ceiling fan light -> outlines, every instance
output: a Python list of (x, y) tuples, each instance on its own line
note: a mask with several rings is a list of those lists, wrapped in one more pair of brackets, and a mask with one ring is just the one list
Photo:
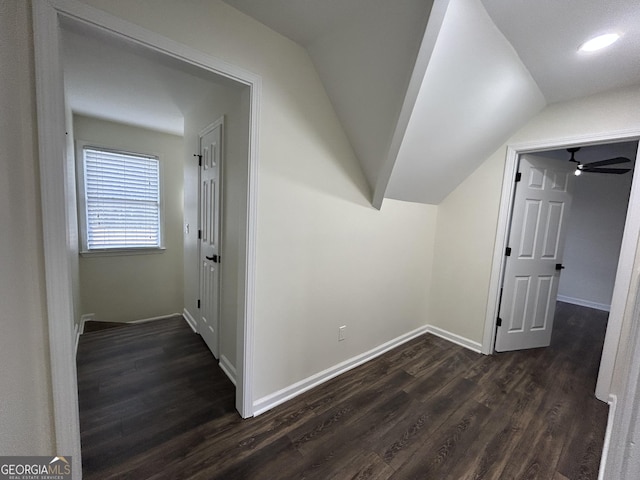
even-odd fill
[(589, 40), (580, 45), (578, 49), (580, 51), (587, 52), (591, 52), (596, 51), (611, 45), (619, 39), (620, 35), (616, 33), (609, 33), (607, 34), (600, 35)]
[(577, 168), (574, 172), (575, 177), (576, 176), (580, 176), (582, 173), (581, 169)]

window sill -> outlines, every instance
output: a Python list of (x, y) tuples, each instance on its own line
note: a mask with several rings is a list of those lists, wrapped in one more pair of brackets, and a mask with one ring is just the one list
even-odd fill
[(84, 251), (80, 251), (80, 255), (83, 257), (92, 257), (115, 256), (147, 255), (164, 253), (167, 249), (164, 247), (157, 248), (136, 248), (114, 249), (94, 250)]

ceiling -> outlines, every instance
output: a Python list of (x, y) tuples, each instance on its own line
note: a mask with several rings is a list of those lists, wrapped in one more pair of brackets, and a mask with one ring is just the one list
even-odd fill
[[(635, 0), (435, 0), (223, 0), (307, 49), (370, 184), (374, 206), (380, 207), (383, 197), (438, 204), (518, 129), (546, 105), (640, 82), (640, 3)], [(184, 116), (203, 96), (218, 88), (236, 88), (224, 79), (195, 68), (191, 70), (111, 38), (99, 38), (80, 29), (64, 28), (66, 97), (75, 112), (182, 135)], [(591, 35), (611, 29), (623, 34), (621, 40), (606, 51), (582, 55), (576, 47)]]
[[(409, 81), (398, 79), (396, 86), (405, 92), (404, 96), (389, 95), (384, 91), (361, 92), (362, 85), (342, 81), (339, 67), (354, 68), (344, 62), (320, 63), (314, 49), (338, 32), (387, 5), (399, 12), (407, 6), (395, 0), (224, 0), (229, 4), (303, 46), (309, 51), (344, 126), (372, 189), (375, 206), (380, 206), (383, 197), (437, 204), (520, 127), (546, 105), (629, 85), (640, 82), (640, 5), (636, 0), (535, 0), (425, 0), (412, 14), (429, 13), (428, 23), (422, 33), (417, 28), (404, 29), (400, 23), (392, 33), (382, 18), (377, 19), (387, 38), (403, 37), (406, 44), (412, 44), (409, 35), (422, 42), (414, 63)], [(612, 29), (624, 35), (619, 42), (605, 51), (588, 54), (579, 53), (576, 48), (589, 37)], [(357, 127), (373, 116), (397, 119), (385, 130), (381, 126), (375, 131)], [(386, 99), (379, 109), (344, 103), (356, 94), (371, 99)], [(374, 29), (366, 39), (361, 35), (358, 43), (370, 43), (374, 52), (378, 41)], [(375, 60), (380, 69), (392, 68), (393, 55)], [(350, 44), (344, 43), (342, 49), (350, 49)], [(374, 145), (368, 151), (363, 145)], [(386, 144), (380, 148), (381, 137)], [(340, 50), (335, 42), (332, 49)]]
[(189, 68), (184, 64), (126, 42), (76, 24), (68, 24), (62, 30), (62, 37), (65, 89), (66, 99), (72, 111), (76, 113), (182, 136), (184, 131), (184, 115), (199, 105), (203, 97), (207, 98), (222, 88), (240, 88), (230, 81), (214, 74), (195, 67)]
[[(634, 84), (640, 82), (640, 3), (636, 0), (538, 0), (534, 1), (492, 0), (481, 0), (496, 25), (506, 37), (530, 72), (549, 103), (557, 102)], [(622, 38), (610, 48), (598, 52), (582, 53), (577, 51), (578, 46), (593, 36), (614, 31), (622, 34)]]
[[(622, 142), (583, 146), (575, 154), (575, 159), (581, 163), (586, 164), (616, 157), (627, 157), (631, 162), (608, 166), (611, 168), (634, 168), (638, 151), (638, 141), (631, 141), (629, 142)], [(559, 149), (539, 152), (539, 155), (546, 157), (568, 162), (571, 156), (567, 149)], [(611, 175), (597, 175), (598, 177), (609, 178)]]

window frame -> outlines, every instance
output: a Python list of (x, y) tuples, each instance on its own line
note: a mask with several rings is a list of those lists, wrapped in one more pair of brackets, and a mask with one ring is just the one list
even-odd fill
[[(75, 159), (77, 186), (77, 204), (79, 252), (81, 256), (118, 256), (162, 253), (166, 250), (164, 230), (165, 217), (164, 212), (164, 172), (162, 155), (155, 153), (143, 153), (134, 149), (105, 146), (97, 143), (80, 140), (76, 140)], [(159, 224), (158, 228), (159, 246), (127, 247), (88, 249), (87, 210), (85, 184), (84, 152), (86, 148), (127, 155), (153, 158), (158, 161)]]

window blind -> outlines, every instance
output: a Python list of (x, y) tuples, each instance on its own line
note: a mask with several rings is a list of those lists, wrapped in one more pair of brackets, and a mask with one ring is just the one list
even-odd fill
[(84, 181), (86, 212), (86, 250), (145, 248), (157, 248), (161, 247), (159, 168), (159, 161), (157, 157), (111, 151), (88, 147), (84, 147), (83, 152)]

